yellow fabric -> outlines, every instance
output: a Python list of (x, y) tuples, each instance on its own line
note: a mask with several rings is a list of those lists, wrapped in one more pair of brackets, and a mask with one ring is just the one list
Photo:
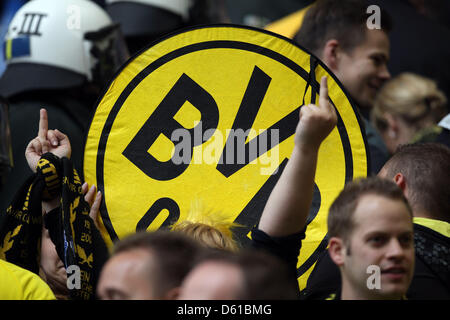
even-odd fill
[(444, 221), (439, 220), (420, 217), (414, 217), (413, 220), (414, 223), (418, 224), (431, 229), (447, 237), (450, 237), (450, 224)]
[(8, 39), (10, 40), (6, 40), (6, 47), (5, 56), (6, 60), (8, 60), (12, 58), (12, 39)]
[[(97, 107), (89, 131), (84, 154), (84, 177), (88, 183), (103, 186), (104, 202), (102, 206), (102, 231), (110, 246), (112, 241), (107, 232), (113, 230), (119, 239), (139, 229), (154, 230), (172, 219), (183, 221), (189, 219), (189, 212), (195, 203), (200, 203), (204, 214), (220, 212), (222, 220), (236, 222), (251, 227), (255, 224), (258, 212), (250, 209), (255, 198), (258, 203), (267, 199), (268, 190), (260, 191), (281, 163), (290, 157), (294, 146), (294, 128), (289, 137), (227, 177), (216, 169), (229, 132), (235, 121), (253, 74), (270, 80), (261, 102), (255, 107), (256, 113), (250, 124), (252, 129), (246, 143), (295, 111), (302, 104), (305, 91), (305, 104), (311, 101), (312, 90), (300, 73), (308, 74), (311, 68), (310, 55), (286, 39), (256, 30), (232, 26), (198, 28), (174, 35), (157, 43), (129, 62), (113, 81)], [(327, 232), (326, 224), (328, 209), (347, 181), (367, 174), (367, 162), (365, 142), (354, 108), (334, 78), (320, 62), (315, 69), (315, 80), (328, 75), (329, 96), (340, 114), (340, 123), (320, 146), (315, 182), (320, 195), (317, 214), (308, 226), (299, 259), (299, 266), (303, 265), (323, 241)], [(175, 145), (167, 134), (161, 132), (170, 121), (155, 123), (154, 114), (161, 118), (164, 113), (160, 105), (179, 81), (188, 77), (203, 89), (217, 106), (218, 123), (212, 136), (205, 142), (193, 148), (189, 165), (180, 175), (160, 180), (145, 172), (124, 154), (131, 143), (139, 140), (142, 148), (138, 151), (142, 160), (147, 153), (161, 163), (169, 162), (175, 151)], [(191, 129), (199, 125), (198, 120), (205, 121), (195, 99), (190, 99), (169, 114), (171, 124), (175, 121), (184, 128)], [(140, 132), (158, 133), (152, 141), (146, 141)], [(312, 263), (299, 284), (303, 288), (313, 265)], [(111, 223), (107, 231), (105, 222)]]
[(264, 28), (267, 30), (279, 34), (292, 39), (296, 34), (300, 28), (302, 24), (304, 16), (308, 9), (312, 5), (310, 5), (283, 18), (271, 23)]
[(331, 295), (329, 296), (324, 300), (336, 300), (336, 294), (334, 293), (333, 294), (329, 294)]
[(29, 271), (8, 262), (4, 260), (0, 259), (0, 300), (54, 300), (56, 299), (53, 293), (46, 283), (37, 275)]

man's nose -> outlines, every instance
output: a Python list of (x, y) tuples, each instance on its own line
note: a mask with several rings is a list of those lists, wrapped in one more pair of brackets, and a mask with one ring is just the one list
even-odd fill
[(397, 239), (394, 239), (390, 241), (388, 248), (387, 254), (388, 258), (399, 259), (403, 258), (405, 254), (405, 250)]
[(387, 80), (391, 79), (391, 75), (388, 69), (387, 64), (383, 64), (379, 72), (379, 78), (383, 80), (383, 81), (387, 81)]

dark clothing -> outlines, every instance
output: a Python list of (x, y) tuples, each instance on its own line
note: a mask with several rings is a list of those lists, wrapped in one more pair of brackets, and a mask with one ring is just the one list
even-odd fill
[[(414, 300), (441, 299), (450, 300), (450, 238), (443, 235), (427, 227), (414, 223), (415, 261), (415, 267), (413, 279), (409, 289), (406, 295), (407, 299)], [(332, 293), (341, 292), (341, 281), (340, 272), (338, 268), (331, 259), (327, 250), (320, 257), (308, 280), (306, 287), (301, 293), (301, 298), (309, 300), (323, 300), (329, 297)]]
[(450, 130), (443, 128), (440, 134), (439, 134), (434, 142), (440, 143), (445, 145), (450, 148)]
[(267, 251), (286, 263), (292, 272), (294, 277), (296, 278), (296, 273), (298, 258), (300, 252), (302, 241), (305, 237), (305, 233), (306, 229), (301, 232), (291, 235), (283, 237), (272, 237), (268, 235), (263, 231), (255, 228), (252, 232), (252, 240), (251, 244), (252, 248), (257, 249), (261, 249)]
[(5, 177), (5, 183), (0, 190), (0, 212), (4, 212), (13, 199), (13, 197), (19, 188), (32, 173), (24, 156), (25, 150), (29, 142), (37, 136), (40, 112), (40, 108), (46, 108), (48, 112), (49, 129), (58, 129), (69, 137), (72, 149), (72, 155), (71, 159), (77, 171), (81, 174), (82, 165), (84, 150), (85, 137), (91, 118), (91, 106), (77, 99), (68, 96), (67, 92), (51, 91), (43, 91), (40, 93), (21, 94), (10, 99), (9, 114), (11, 134), (11, 141), (14, 167)]
[(407, 295), (410, 300), (419, 299), (424, 300), (431, 299), (435, 300), (440, 299), (450, 300), (450, 238), (431, 229), (418, 224), (414, 224), (414, 237), (416, 254), (415, 269), (414, 277)]
[(376, 175), (388, 160), (390, 156), (389, 152), (382, 138), (376, 129), (372, 125), (370, 122), (370, 111), (367, 109), (359, 108), (357, 104), (355, 104), (357, 108), (357, 112), (360, 117), (361, 121), (361, 129), (365, 134), (367, 141), (367, 147), (368, 171), (368, 175)]
[(450, 148), (450, 130), (440, 126), (434, 125), (434, 126), (423, 129), (418, 132), (410, 142), (411, 143), (437, 143), (442, 144)]
[(389, 158), (389, 154), (387, 149), (381, 137), (374, 127), (364, 118), (362, 118), (364, 122), (364, 128), (367, 139), (368, 146), (369, 150), (368, 159), (369, 175), (376, 175), (385, 164)]
[(450, 113), (449, 113), (442, 119), (441, 120), (438, 125), (441, 130), (441, 131), (435, 139), (434, 142), (440, 143), (445, 145), (450, 148)]
[(295, 284), (296, 288), (298, 288), (297, 273), (297, 264), (302, 242), (305, 237), (306, 228), (301, 231), (301, 232), (282, 237), (272, 237), (268, 235), (263, 231), (258, 229), (253, 229), (251, 236), (252, 240), (251, 245), (252, 248), (258, 250), (262, 250), (271, 254), (278, 258), (286, 264), (290, 273), (289, 276)]
[(308, 278), (306, 288), (301, 291), (301, 299), (308, 300), (324, 300), (330, 297), (331, 294), (337, 293), (341, 293), (341, 279), (340, 272), (338, 268), (331, 259), (327, 249), (320, 256), (313, 270)]

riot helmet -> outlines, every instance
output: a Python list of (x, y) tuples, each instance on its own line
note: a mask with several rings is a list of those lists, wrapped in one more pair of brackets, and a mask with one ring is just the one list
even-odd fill
[(189, 18), (189, 11), (191, 7), (192, 0), (106, 0), (106, 8), (114, 22), (119, 22), (131, 53), (135, 53), (159, 37), (165, 34), (185, 26)]
[(3, 47), (6, 59), (6, 69), (0, 80), (0, 94), (7, 97), (27, 91), (43, 89), (63, 89), (80, 86), (87, 83), (94, 83), (101, 87), (111, 78), (120, 65), (124, 63), (128, 57), (128, 52), (118, 24), (114, 24), (106, 11), (93, 2), (86, 0), (34, 0), (25, 4), (17, 11), (8, 28)]

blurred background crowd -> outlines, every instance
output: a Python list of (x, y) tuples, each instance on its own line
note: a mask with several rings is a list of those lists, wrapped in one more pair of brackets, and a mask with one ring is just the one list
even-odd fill
[[(81, 173), (84, 141), (98, 96), (120, 67), (129, 59), (158, 39), (183, 28), (207, 24), (228, 23), (264, 29), (277, 33), (292, 40), (322, 60), (343, 84), (358, 107), (358, 112), (363, 120), (370, 151), (370, 175), (379, 174), (401, 145), (434, 142), (450, 147), (450, 103), (450, 2), (445, 0), (388, 0), (360, 1), (364, 6), (377, 5), (382, 9), (381, 16), (382, 31), (360, 39), (352, 34), (348, 53), (344, 39), (330, 31), (334, 26), (325, 26), (325, 22), (334, 21), (336, 26), (346, 19), (330, 14), (324, 21), (320, 10), (314, 11), (316, 3), (329, 2), (333, 13), (346, 6), (348, 1), (278, 0), (85, 0), (74, 1), (82, 10), (81, 38), (64, 29), (54, 14), (71, 0), (3, 0), (0, 4), (0, 36), (3, 42), (0, 64), (0, 93), (2, 105), (1, 169), (0, 210), (4, 212), (23, 183), (31, 172), (23, 153), (36, 132), (40, 132), (39, 121), (44, 116), (38, 112), (43, 105), (51, 115), (48, 127), (57, 128), (64, 132), (71, 141), (73, 166)], [(214, 259), (248, 267), (249, 263), (218, 255)], [(137, 238), (128, 245), (146, 246), (146, 240)], [(102, 289), (101, 296), (112, 298), (115, 294)], [(449, 222), (448, 211), (437, 220)], [(125, 245), (116, 252), (123, 255), (128, 250)], [(18, 14), (24, 5), (28, 11), (25, 15)], [(38, 41), (30, 42), (27, 36), (37, 36)], [(448, 251), (448, 233), (443, 248)], [(48, 136), (60, 139), (57, 131)], [(319, 41), (321, 34), (333, 35)], [(41, 24), (41, 19), (48, 19), (51, 23)], [(343, 48), (341, 57), (337, 52)], [(364, 61), (370, 59), (370, 66)]]

